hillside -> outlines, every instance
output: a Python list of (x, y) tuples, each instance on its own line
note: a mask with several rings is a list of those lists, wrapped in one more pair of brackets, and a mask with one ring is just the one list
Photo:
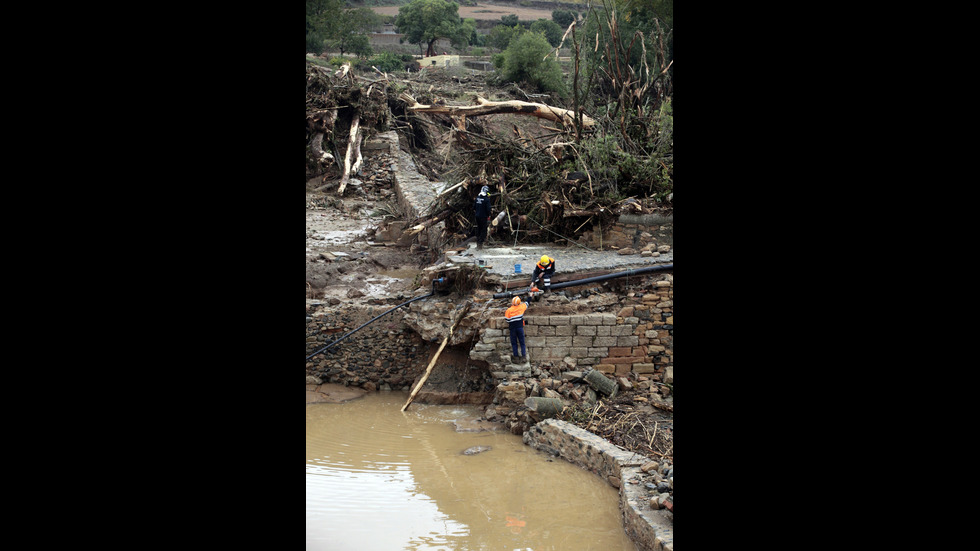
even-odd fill
[[(511, 14), (517, 15), (520, 21), (534, 21), (538, 19), (552, 19), (552, 10), (557, 9), (558, 3), (542, 2), (536, 2), (534, 7), (527, 7), (514, 3), (496, 1), (494, 2), (480, 2), (469, 5), (459, 5), (459, 16), (463, 19), (471, 18), (478, 21), (485, 20), (500, 21), (501, 17)], [(372, 10), (381, 15), (398, 16), (399, 5), (391, 6), (369, 6)], [(551, 4), (557, 7), (546, 7)]]

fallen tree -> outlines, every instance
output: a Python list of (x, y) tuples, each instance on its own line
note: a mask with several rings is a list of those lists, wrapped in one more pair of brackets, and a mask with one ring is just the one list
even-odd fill
[[(307, 180), (319, 176), (322, 182), (337, 177), (336, 169), (340, 169), (338, 194), (343, 194), (352, 175), (358, 173), (363, 161), (361, 150), (362, 142), (376, 132), (387, 130), (390, 115), (387, 104), (386, 81), (370, 81), (366, 90), (362, 88), (349, 64), (344, 64), (340, 70), (333, 72), (312, 64), (307, 64), (307, 137), (309, 145), (307, 159)], [(338, 164), (341, 150), (346, 150), (342, 165)], [(331, 183), (317, 188), (321, 190), (335, 185)]]
[[(481, 97), (476, 98), (478, 105), (466, 106), (436, 105), (424, 105), (417, 102), (413, 96), (403, 92), (398, 98), (410, 105), (406, 108), (411, 111), (447, 114), (451, 116), (478, 116), (496, 114), (517, 114), (528, 115), (568, 125), (573, 125), (576, 115), (573, 111), (544, 104), (516, 100), (504, 101), (491, 101)], [(591, 127), (595, 125), (595, 120), (583, 114), (582, 123), (584, 127)]]

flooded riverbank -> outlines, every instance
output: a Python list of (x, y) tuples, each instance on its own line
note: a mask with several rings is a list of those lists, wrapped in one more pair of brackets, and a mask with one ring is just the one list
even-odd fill
[[(617, 490), (584, 469), (538, 452), (523, 444), (520, 437), (505, 431), (472, 431), (482, 424), (471, 420), (481, 414), (477, 406), (437, 406), (415, 403), (405, 412), (398, 411), (407, 399), (407, 392), (377, 392), (343, 403), (307, 404), (306, 510), (308, 550), (331, 549), (391, 550), (396, 549), (434, 549), (637, 550), (623, 530)], [(469, 432), (456, 432), (451, 421), (466, 418)]]

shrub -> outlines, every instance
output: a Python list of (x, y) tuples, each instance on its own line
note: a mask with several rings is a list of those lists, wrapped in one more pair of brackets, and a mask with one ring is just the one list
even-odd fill
[(382, 52), (382, 53), (371, 58), (368, 62), (369, 65), (372, 65), (382, 72), (392, 72), (400, 70), (403, 70), (405, 62), (400, 55), (389, 52)]
[(548, 55), (553, 49), (543, 35), (535, 33), (524, 33), (513, 40), (504, 53), (504, 61), (503, 66), (504, 80), (510, 82), (526, 82), (542, 92), (555, 92), (562, 96), (568, 95), (563, 75), (557, 61), (553, 57)]

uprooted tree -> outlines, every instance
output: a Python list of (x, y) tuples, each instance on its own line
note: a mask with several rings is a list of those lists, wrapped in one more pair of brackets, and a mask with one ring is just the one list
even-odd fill
[[(490, 185), (495, 209), (505, 214), (491, 230), (499, 238), (532, 242), (562, 238), (571, 239), (623, 212), (640, 213), (672, 208), (672, 137), (671, 31), (664, 32), (656, 13), (635, 13), (626, 26), (617, 10), (590, 10), (583, 21), (571, 23), (561, 41), (571, 49), (573, 62), (567, 70), (573, 93), (567, 101), (553, 95), (538, 95), (547, 101), (528, 101), (477, 94), (470, 103), (445, 100), (434, 92), (425, 71), (405, 81), (377, 72), (369, 77), (358, 77), (347, 67), (335, 72), (307, 65), (308, 170), (323, 175), (324, 189), (339, 178), (339, 194), (359, 165), (359, 145), (366, 135), (395, 128), (420, 160), (425, 148), (438, 162), (439, 179), (447, 182), (447, 188), (421, 218), (409, 222), (417, 228), (445, 222), (445, 245), (453, 245), (472, 228), (472, 201), (481, 186)], [(537, 121), (537, 126), (515, 123), (505, 136), (500, 131), (502, 116)], [(637, 28), (636, 21), (646, 21), (646, 28)]]

